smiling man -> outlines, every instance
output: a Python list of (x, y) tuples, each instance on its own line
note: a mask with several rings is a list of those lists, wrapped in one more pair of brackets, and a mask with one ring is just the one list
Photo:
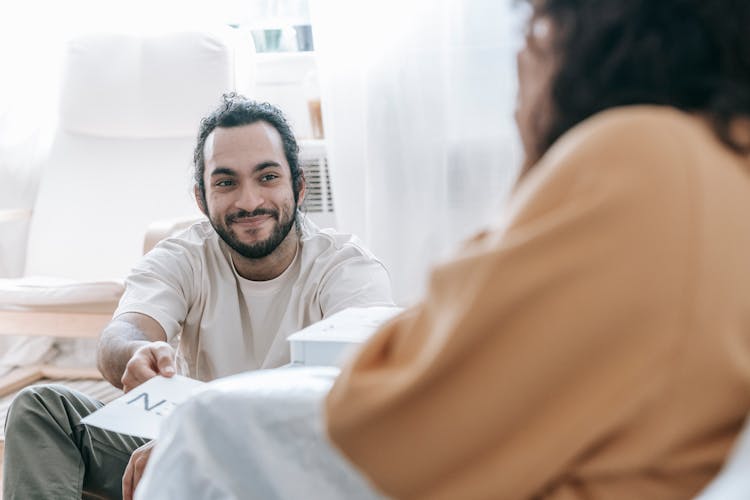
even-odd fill
[[(268, 104), (255, 102), (235, 94), (227, 94), (221, 106), (202, 121), (194, 156), (195, 199), (208, 220), (194, 225), (184, 232), (161, 242), (138, 262), (127, 280), (125, 292), (110, 324), (101, 332), (98, 366), (109, 382), (128, 391), (158, 374), (169, 376), (179, 373), (205, 381), (254, 369), (278, 367), (289, 362), (287, 335), (347, 307), (392, 305), (390, 281), (384, 266), (352, 236), (318, 228), (297, 209), (305, 195), (305, 179), (298, 162), (298, 146), (289, 125), (279, 110)], [(79, 499), (90, 495), (107, 498), (130, 497), (150, 456), (152, 442), (80, 425), (80, 420), (103, 404), (60, 386), (40, 386), (21, 391), (9, 411), (6, 432), (4, 483), (4, 499)]]

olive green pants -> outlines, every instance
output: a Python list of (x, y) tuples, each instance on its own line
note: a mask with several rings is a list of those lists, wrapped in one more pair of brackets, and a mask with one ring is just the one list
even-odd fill
[(135, 449), (148, 441), (80, 424), (80, 420), (104, 404), (60, 385), (31, 386), (19, 393), (12, 403), (6, 420), (3, 474), (3, 500), (59, 500), (89, 498), (122, 498), (121, 481), (130, 456)]

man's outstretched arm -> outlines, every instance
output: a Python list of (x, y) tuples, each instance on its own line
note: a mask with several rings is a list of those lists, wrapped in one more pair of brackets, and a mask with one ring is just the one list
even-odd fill
[(131, 312), (119, 315), (108, 324), (100, 335), (97, 356), (99, 370), (110, 383), (126, 392), (158, 374), (169, 377), (175, 374), (175, 351), (166, 341), (167, 337), (165, 331), (157, 321), (144, 314)]

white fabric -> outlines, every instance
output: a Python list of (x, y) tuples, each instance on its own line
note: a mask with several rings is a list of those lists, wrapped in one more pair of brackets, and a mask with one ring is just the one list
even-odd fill
[(750, 495), (750, 451), (750, 417), (745, 424), (744, 429), (737, 439), (732, 452), (720, 473), (694, 500), (746, 500)]
[[(14, 278), (20, 276), (23, 270), (25, 256), (24, 252), (31, 211), (20, 209), (0, 209), (0, 278)], [(0, 173), (0, 179), (4, 176)], [(24, 212), (27, 216), (21, 216)]]
[[(297, 257), (285, 274), (273, 282), (253, 283), (238, 276), (233, 266), (228, 248), (215, 232), (208, 221), (199, 222), (181, 234), (164, 240), (140, 260), (126, 281), (126, 290), (114, 316), (127, 312), (138, 312), (154, 318), (165, 330), (171, 342), (180, 334), (179, 355), (186, 365), (187, 375), (204, 381), (253, 369), (277, 367), (289, 362), (289, 347), (286, 338), (292, 333), (347, 307), (392, 305), (389, 276), (383, 266), (354, 236), (318, 229), (305, 216), (300, 216), (302, 235)], [(265, 308), (262, 325), (252, 319), (255, 309)], [(263, 294), (273, 293), (272, 301)]]
[(229, 34), (217, 29), (213, 33), (188, 31), (144, 36), (125, 33), (83, 35), (70, 41), (63, 81), (60, 126), (68, 132), (92, 136), (124, 138), (195, 137), (199, 120), (216, 106), (221, 91), (233, 89), (233, 52), (229, 42)]
[(421, 296), (429, 267), (437, 259), (443, 258), (461, 240), (495, 219), (516, 176), (521, 153), (513, 121), (515, 90), (515, 51), (522, 31), (513, 25), (521, 13), (512, 10), (513, 2), (493, 0), (382, 0), (375, 2), (353, 2), (349, 0), (318, 0), (310, 3), (321, 84), (323, 115), (339, 229), (360, 235), (393, 273), (395, 298), (401, 305)]
[(101, 282), (81, 282), (67, 279), (50, 277), (28, 277), (19, 279), (0, 279), (0, 309), (7, 308), (40, 308), (66, 306), (82, 304), (116, 304), (125, 288), (121, 281)]
[(364, 478), (327, 440), (323, 426), (322, 403), (337, 373), (337, 368), (288, 368), (243, 374), (209, 383), (205, 390), (182, 405), (168, 418), (135, 495), (136, 499), (162, 500), (173, 499), (227, 500), (231, 499), (262, 500), (286, 499), (369, 500), (383, 497), (372, 490)]
[(30, 337), (8, 336), (0, 336), (0, 344), (2, 355), (0, 358), (0, 377), (10, 372), (18, 366), (33, 365), (47, 362), (58, 355), (58, 350), (54, 348), (54, 339), (47, 337)]

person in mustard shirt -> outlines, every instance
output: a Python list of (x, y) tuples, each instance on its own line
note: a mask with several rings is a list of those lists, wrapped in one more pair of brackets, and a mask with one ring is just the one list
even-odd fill
[(666, 500), (691, 498), (713, 478), (724, 461), (750, 407), (750, 47), (750, 3), (742, 0), (605, 0), (599, 1), (533, 0), (526, 44), (518, 56), (520, 85), (517, 119), (526, 155), (524, 170), (502, 223), (469, 241), (450, 261), (434, 268), (424, 300), (384, 326), (339, 376), (326, 401), (328, 433), (336, 446), (387, 496), (403, 499), (549, 499)]

